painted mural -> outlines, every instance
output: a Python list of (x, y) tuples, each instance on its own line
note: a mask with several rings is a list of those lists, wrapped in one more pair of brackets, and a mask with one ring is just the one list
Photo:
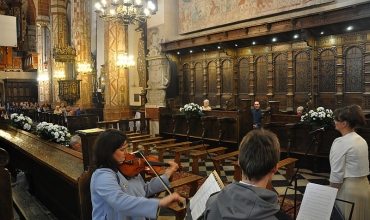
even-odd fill
[(280, 13), (312, 6), (333, 2), (335, 0), (179, 0), (179, 33), (184, 34), (204, 29), (211, 28), (239, 21), (247, 20), (258, 17)]

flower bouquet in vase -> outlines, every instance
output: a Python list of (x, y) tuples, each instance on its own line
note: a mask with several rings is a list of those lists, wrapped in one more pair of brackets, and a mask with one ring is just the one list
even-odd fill
[(62, 144), (70, 140), (71, 135), (66, 127), (55, 124), (44, 122), (40, 122), (36, 127), (36, 131), (37, 135), (46, 140)]
[(32, 119), (27, 116), (25, 116), (22, 114), (18, 115), (18, 113), (12, 113), (10, 117), (10, 124), (14, 127), (24, 130), (29, 131), (31, 130), (32, 126), (31, 126), (33, 122)]
[(188, 103), (190, 104), (185, 104), (184, 106), (180, 108), (180, 112), (183, 114), (191, 116), (201, 116), (205, 114), (202, 111), (201, 106), (197, 105), (199, 104), (192, 103)]
[(311, 110), (307, 113), (302, 114), (301, 119), (302, 122), (313, 126), (320, 126), (329, 125), (333, 125), (333, 111), (330, 109), (326, 109), (323, 107), (319, 107), (314, 110)]

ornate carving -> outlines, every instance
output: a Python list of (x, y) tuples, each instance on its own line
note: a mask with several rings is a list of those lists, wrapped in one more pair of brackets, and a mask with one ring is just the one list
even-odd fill
[(334, 45), (338, 43), (338, 37), (336, 36), (326, 36), (328, 37), (319, 38), (317, 41), (317, 46), (332, 45)]
[(274, 70), (275, 74), (274, 81), (274, 85), (275, 93), (287, 93), (287, 70), (288, 66), (287, 61), (287, 53), (282, 53), (274, 55)]
[(363, 78), (364, 62), (363, 55), (364, 57), (364, 52), (363, 48), (357, 47), (350, 47), (350, 49), (346, 48), (345, 51), (345, 69), (345, 92), (363, 92)]
[(153, 104), (160, 105), (164, 106), (165, 104), (165, 90), (163, 89), (148, 89), (147, 92), (148, 104)]
[(344, 43), (360, 41), (365, 41), (366, 39), (367, 33), (365, 32), (362, 32), (358, 33), (353, 33), (345, 34), (341, 36), (342, 38), (342, 42)]
[(294, 59), (295, 83), (295, 92), (298, 93), (308, 93), (310, 92), (311, 82), (311, 68), (310, 55), (309, 51), (298, 51), (294, 52)]
[(256, 71), (254, 77), (256, 79), (256, 83), (255, 87), (256, 89), (256, 93), (265, 94), (267, 93), (268, 66), (268, 61), (267, 56), (261, 56), (257, 58), (256, 59)]

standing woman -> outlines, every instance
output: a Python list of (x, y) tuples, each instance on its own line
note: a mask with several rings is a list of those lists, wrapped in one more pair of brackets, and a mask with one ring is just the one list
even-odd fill
[[(127, 136), (121, 131), (113, 129), (108, 129), (100, 134), (97, 139), (94, 146), (94, 171), (92, 175), (90, 186), (91, 190), (91, 197), (93, 209), (92, 214), (92, 219), (127, 220), (143, 220), (151, 218), (155, 219), (157, 213), (158, 207), (162, 207), (167, 206), (173, 202), (184, 202), (182, 198), (176, 192), (161, 199), (157, 198), (147, 198), (158, 192), (162, 191), (164, 187), (158, 178), (154, 178), (149, 182), (144, 182), (143, 178), (139, 175), (131, 178), (127, 178), (119, 171), (119, 165), (124, 162), (127, 153), (128, 141)], [(178, 165), (174, 162), (168, 162), (170, 166), (161, 177), (166, 184), (169, 185), (169, 179), (173, 172), (178, 169)]]
[[(365, 140), (354, 131), (355, 126), (365, 126), (365, 119), (361, 107), (357, 105), (352, 105), (334, 110), (334, 114), (335, 129), (339, 131), (342, 135), (342, 137), (336, 138), (333, 143), (330, 152), (330, 163), (331, 167), (330, 180), (330, 186), (338, 188), (337, 198), (355, 203), (352, 219), (361, 220), (369, 219), (370, 215), (370, 186), (367, 177), (369, 173), (368, 145)], [(345, 218), (348, 219), (350, 212), (351, 205), (338, 201), (336, 204)]]

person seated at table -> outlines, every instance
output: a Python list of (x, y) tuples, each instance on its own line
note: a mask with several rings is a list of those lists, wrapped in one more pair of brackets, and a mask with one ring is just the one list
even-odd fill
[(303, 106), (299, 106), (298, 108), (297, 106), (297, 111), (296, 111), (298, 116), (301, 116), (303, 112), (304, 108)]
[(58, 115), (62, 114), (62, 111), (61, 111), (59, 106), (56, 106), (54, 112), (54, 114), (58, 114)]
[(262, 130), (252, 130), (242, 140), (239, 147), (239, 154), (238, 163), (242, 170), (242, 181), (235, 181), (225, 187), (217, 193), (211, 195), (206, 202), (206, 207), (203, 215), (204, 219), (212, 220), (227, 219), (264, 219), (291, 220), (292, 218), (281, 209), (279, 202), (277, 193), (271, 190), (266, 189), (267, 184), (271, 181), (278, 168), (278, 163), (280, 159), (280, 145), (277, 136), (268, 130), (260, 129)]
[(79, 135), (76, 135), (72, 136), (70, 140), (70, 144), (71, 148), (77, 151), (82, 152), (82, 144), (81, 137)]
[(208, 111), (212, 110), (210, 106), (209, 105), (209, 101), (210, 100), (206, 99), (203, 101), (202, 111)]

